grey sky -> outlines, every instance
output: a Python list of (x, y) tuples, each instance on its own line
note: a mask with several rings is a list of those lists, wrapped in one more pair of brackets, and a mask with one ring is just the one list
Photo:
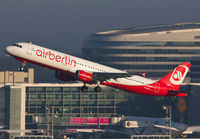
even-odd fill
[(31, 41), (36, 44), (41, 45), (67, 53), (75, 53), (81, 51), (81, 45), (84, 39), (89, 36), (89, 34), (100, 31), (123, 28), (134, 26), (161, 24), (169, 23), (190, 22), (198, 22), (200, 17), (200, 7), (199, 9), (200, 1), (198, 0), (31, 0), (0, 0), (0, 47), (3, 48), (0, 55), (4, 55), (4, 47), (15, 42), (24, 41), (28, 42)]

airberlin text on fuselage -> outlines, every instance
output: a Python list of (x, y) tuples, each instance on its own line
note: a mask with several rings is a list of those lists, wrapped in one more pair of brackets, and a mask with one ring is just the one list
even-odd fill
[(76, 61), (75, 60), (71, 60), (70, 57), (64, 56), (56, 55), (50, 51), (45, 52), (47, 51), (44, 49), (43, 50), (43, 51), (39, 49), (36, 50), (36, 55), (44, 58), (47, 58), (53, 61), (54, 60), (57, 62), (61, 63), (65, 63), (66, 65), (70, 65), (71, 67), (72, 63), (75, 68), (76, 65)]

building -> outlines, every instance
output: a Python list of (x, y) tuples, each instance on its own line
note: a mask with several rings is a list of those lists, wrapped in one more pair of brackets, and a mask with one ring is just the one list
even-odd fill
[(200, 83), (192, 83), (191, 86), (191, 90), (192, 94), (187, 98), (187, 111), (185, 111), (187, 114), (187, 123), (190, 125), (200, 125), (200, 118), (199, 120), (200, 114), (199, 108), (200, 102), (200, 92), (199, 94), (200, 87)]
[[(166, 98), (157, 98), (149, 97), (144, 100), (150, 99), (145, 102), (141, 101), (144, 96), (135, 95), (115, 89), (108, 87), (102, 86), (102, 92), (95, 92), (94, 89), (95, 85), (90, 85), (88, 92), (81, 92), (82, 83), (69, 83), (67, 84), (44, 84), (26, 85), (26, 127), (29, 128), (34, 126), (38, 129), (48, 129), (47, 135), (51, 135), (53, 131), (54, 136), (61, 134), (67, 134), (70, 136), (71, 133), (66, 132), (67, 128), (103, 128), (113, 123), (117, 117), (121, 117), (123, 115), (150, 115), (150, 111), (161, 118), (163, 113), (160, 113), (161, 108), (162, 104), (176, 103), (176, 100), (170, 100), (170, 102), (162, 101)], [(158, 107), (147, 107), (147, 103), (151, 101), (155, 105)], [(146, 107), (143, 106), (146, 105)]]
[[(4, 139), (6, 138), (10, 138), (13, 136), (18, 135), (22, 136), (26, 133), (22, 132), (25, 131), (25, 92), (24, 88), (22, 88), (18, 86), (5, 86), (0, 88), (0, 99), (1, 103), (0, 108), (0, 116), (1, 114), (0, 121), (0, 125), (4, 128), (0, 130), (8, 130), (6, 131), (11, 133), (10, 134), (6, 134), (1, 132), (1, 134), (0, 138)], [(20, 132), (14, 132), (18, 130)]]
[[(114, 30), (102, 32), (98, 32), (90, 35), (83, 44), (82, 50), (83, 54), (87, 59), (95, 61), (118, 69), (125, 70), (128, 72), (148, 72), (147, 76), (154, 78), (161, 77), (168, 72), (183, 62), (190, 62), (193, 57), (200, 58), (200, 23), (182, 23), (180, 24), (156, 25), (148, 26), (136, 27)], [(196, 74), (193, 77), (195, 81), (200, 81), (200, 67), (195, 67)], [(191, 80), (188, 78), (184, 81), (188, 82)]]
[(81, 92), (82, 83), (52, 84), (39, 83), (37, 84), (17, 84), (9, 86), (4, 86), (0, 88), (0, 99), (1, 103), (0, 110), (0, 124), (5, 125), (6, 129), (11, 130), (19, 130), (23, 131), (37, 129), (37, 132), (32, 133), (25, 133), (23, 132), (6, 134), (2, 138), (11, 137), (18, 138), (23, 136), (23, 138), (34, 137), (39, 134), (38, 139), (44, 137), (49, 138), (53, 134), (55, 138), (61, 135), (71, 136), (72, 133), (67, 132), (67, 128), (104, 128), (116, 122), (121, 117), (128, 116), (159, 117), (165, 117), (165, 111), (161, 109), (163, 105), (173, 105), (173, 109), (176, 113), (172, 115), (175, 119), (178, 112), (177, 112), (176, 107), (178, 99), (173, 98), (159, 97), (136, 95), (118, 90), (113, 88), (102, 86), (103, 92), (94, 92), (95, 85), (88, 85), (89, 89), (88, 92)]
[(29, 68), (27, 72), (23, 71), (0, 71), (0, 84), (12, 84), (19, 83), (17, 84), (22, 83), (34, 83), (34, 70), (33, 68)]

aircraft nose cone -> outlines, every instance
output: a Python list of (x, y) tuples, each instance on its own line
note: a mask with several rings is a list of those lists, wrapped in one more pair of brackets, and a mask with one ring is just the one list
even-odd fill
[(8, 46), (6, 47), (6, 51), (8, 54), (12, 54), (13, 50), (13, 46)]

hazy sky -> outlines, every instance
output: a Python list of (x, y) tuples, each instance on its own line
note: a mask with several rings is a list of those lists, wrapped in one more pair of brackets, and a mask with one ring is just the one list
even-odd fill
[(81, 44), (90, 34), (95, 32), (130, 27), (135, 26), (148, 25), (172, 23), (189, 22), (196, 22), (200, 21), (200, 0), (0, 0), (0, 46), (1, 48), (0, 55), (3, 55), (5, 46), (21, 41), (29, 42), (31, 41), (35, 44), (41, 45), (67, 53), (72, 53), (81, 52)]

